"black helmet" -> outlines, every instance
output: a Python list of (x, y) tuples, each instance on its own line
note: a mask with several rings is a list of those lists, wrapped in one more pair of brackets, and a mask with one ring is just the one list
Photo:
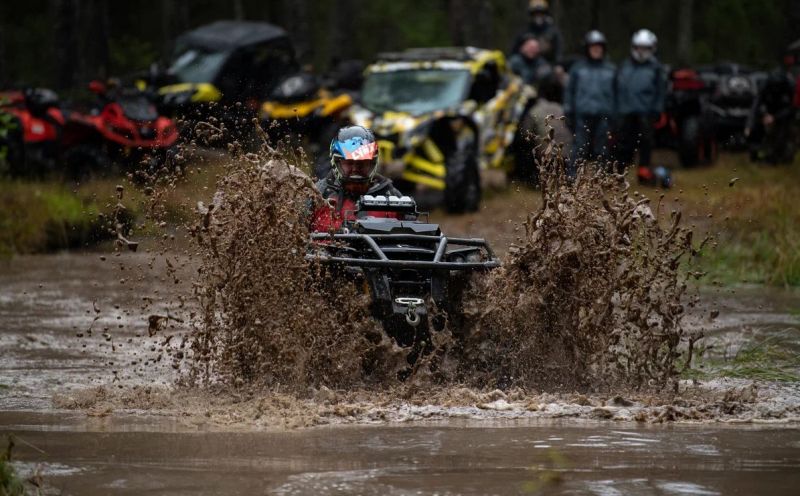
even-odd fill
[[(330, 149), (330, 156), (335, 175), (341, 181), (345, 183), (368, 183), (375, 175), (378, 163), (378, 148), (376, 139), (372, 131), (361, 126), (347, 126), (340, 129), (331, 142)], [(342, 166), (343, 161), (361, 162), (365, 166), (363, 170), (352, 172), (346, 171)]]
[(605, 46), (607, 45), (607, 40), (604, 34), (598, 30), (592, 30), (587, 32), (584, 38), (584, 45), (587, 47), (593, 45), (599, 44)]

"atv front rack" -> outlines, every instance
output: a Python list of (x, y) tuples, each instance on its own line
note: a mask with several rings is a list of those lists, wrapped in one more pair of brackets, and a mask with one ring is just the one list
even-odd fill
[[(316, 245), (317, 251), (306, 255), (306, 260), (317, 261), (328, 264), (339, 264), (358, 267), (440, 270), (485, 270), (500, 267), (500, 262), (484, 239), (476, 238), (452, 238), (441, 235), (436, 236), (413, 234), (372, 234), (350, 233), (343, 234), (311, 233), (311, 240), (319, 242), (340, 242), (350, 247), (361, 242), (375, 258), (367, 258), (336, 256), (324, 253), (324, 248), (336, 246), (320, 243)], [(432, 260), (401, 260), (389, 258), (380, 245), (381, 241), (396, 242), (405, 242), (430, 245), (434, 254)], [(453, 261), (445, 260), (445, 256), (454, 254), (447, 252), (448, 246), (454, 245), (464, 247), (481, 249), (487, 260), (479, 261)]]

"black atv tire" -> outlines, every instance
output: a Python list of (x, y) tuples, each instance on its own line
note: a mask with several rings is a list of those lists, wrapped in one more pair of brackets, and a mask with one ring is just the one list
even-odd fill
[(75, 182), (84, 182), (94, 177), (101, 177), (108, 176), (112, 171), (112, 163), (110, 159), (103, 149), (94, 145), (79, 145), (66, 151), (63, 158), (64, 166), (64, 177)]
[(480, 173), (478, 167), (478, 159), (475, 138), (457, 144), (456, 149), (446, 158), (446, 175), (445, 180), (446, 188), (444, 193), (445, 207), (449, 213), (455, 213), (474, 212), (478, 210), (480, 205), (482, 194)]
[(707, 130), (699, 117), (689, 117), (683, 121), (681, 126), (678, 147), (680, 161), (683, 167), (689, 168), (701, 165), (710, 165), (714, 163), (716, 159), (716, 143), (712, 133)]

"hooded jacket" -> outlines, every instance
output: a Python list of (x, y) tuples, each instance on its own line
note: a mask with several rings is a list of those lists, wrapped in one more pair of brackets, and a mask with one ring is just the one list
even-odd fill
[(665, 70), (662, 65), (654, 56), (643, 62), (638, 62), (629, 57), (620, 67), (616, 77), (617, 107), (618, 113), (622, 115), (629, 114), (657, 114), (663, 112), (666, 84)]

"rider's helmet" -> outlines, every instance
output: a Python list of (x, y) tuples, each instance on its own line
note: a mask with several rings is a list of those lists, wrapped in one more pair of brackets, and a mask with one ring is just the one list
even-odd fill
[(631, 54), (634, 59), (639, 62), (643, 62), (654, 56), (657, 46), (657, 37), (652, 31), (645, 29), (641, 29), (634, 33), (631, 39)]
[(377, 170), (378, 160), (378, 148), (376, 139), (372, 131), (361, 126), (347, 126), (340, 129), (330, 144), (330, 154), (331, 162), (336, 179), (342, 184), (345, 189), (356, 192), (364, 192), (368, 189), (369, 185)]

